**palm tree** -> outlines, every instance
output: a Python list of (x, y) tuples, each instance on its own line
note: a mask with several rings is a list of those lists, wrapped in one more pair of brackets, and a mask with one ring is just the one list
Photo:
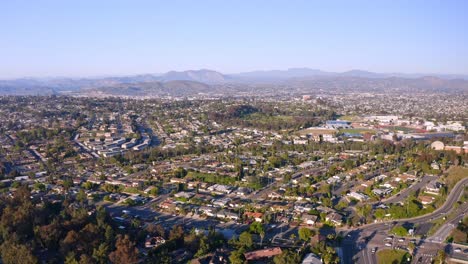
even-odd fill
[(261, 241), (260, 246), (262, 246), (263, 240), (265, 235), (265, 231), (262, 229), (259, 234), (260, 235)]

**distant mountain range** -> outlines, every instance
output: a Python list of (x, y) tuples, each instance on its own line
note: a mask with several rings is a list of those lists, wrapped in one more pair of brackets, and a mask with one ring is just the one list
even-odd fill
[(359, 70), (354, 70), (338, 73), (306, 68), (293, 68), (286, 70), (256, 71), (233, 74), (224, 74), (209, 69), (181, 71), (171, 71), (164, 74), (151, 74), (128, 76), (93, 78), (27, 78), (8, 80), (0, 80), (0, 95), (39, 95), (62, 94), (133, 96), (189, 95), (202, 93), (231, 94), (238, 92), (242, 93), (257, 89), (267, 89), (278, 86), (287, 87), (289, 92), (298, 92), (298, 90), (325, 89), (343, 89), (354, 90), (357, 86), (364, 90), (392, 89), (396, 90), (415, 89), (427, 89), (431, 91), (468, 92), (468, 76), (462, 75), (381, 73), (377, 73)]
[(316, 69), (304, 68), (291, 68), (287, 70), (256, 71), (242, 73), (231, 75), (232, 78), (236, 79), (256, 81), (273, 81), (284, 80), (292, 78), (317, 77), (352, 77), (375, 78), (387, 78), (391, 77), (412, 78), (418, 78), (428, 76), (432, 76), (444, 79), (463, 79), (468, 80), (468, 75), (433, 74), (415, 74), (393, 73), (378, 73), (360, 70), (352, 70), (344, 72), (329, 72)]
[(223, 83), (229, 81), (229, 77), (223, 74), (216, 71), (203, 69), (201, 70), (191, 70), (179, 72), (175, 71), (171, 71), (167, 73), (160, 76), (158, 80), (165, 81), (174, 81), (178, 80), (193, 81), (205, 83), (210, 84), (219, 83)]

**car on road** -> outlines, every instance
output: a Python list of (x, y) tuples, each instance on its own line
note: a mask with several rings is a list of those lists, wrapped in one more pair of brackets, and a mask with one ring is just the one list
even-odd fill
[(454, 252), (459, 253), (462, 251), (461, 248), (458, 248), (454, 249)]
[(399, 242), (404, 242), (406, 240), (403, 238), (398, 239)]
[(373, 248), (371, 252), (373, 253), (371, 254), (375, 254), (375, 253), (377, 250), (377, 248)]
[(392, 246), (392, 243), (386, 243), (385, 246), (390, 247)]

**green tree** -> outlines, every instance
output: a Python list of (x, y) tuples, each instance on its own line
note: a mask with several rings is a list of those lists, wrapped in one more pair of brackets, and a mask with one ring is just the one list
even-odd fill
[(94, 188), (94, 184), (91, 182), (87, 182), (89, 181), (85, 182), (82, 184), (82, 187), (87, 190), (90, 190)]
[(75, 254), (71, 252), (66, 256), (64, 264), (78, 264), (80, 263), (76, 260), (75, 255)]
[(309, 241), (312, 236), (312, 230), (308, 229), (310, 228), (303, 227), (301, 228), (300, 228), (298, 232), (299, 236), (300, 239), (307, 242), (308, 241)]
[(37, 190), (42, 191), (42, 192), (46, 190), (46, 186), (42, 183), (36, 182), (34, 185), (34, 189)]
[(244, 255), (244, 251), (241, 249), (237, 250), (232, 251), (229, 257), (230, 262), (233, 264), (242, 264), (246, 263), (246, 260)]
[(200, 240), (200, 242), (198, 250), (196, 254), (194, 255), (197, 257), (203, 256), (210, 252), (210, 246), (208, 242), (206, 237), (203, 236)]
[(101, 243), (98, 248), (94, 248), (93, 251), (92, 257), (95, 261), (96, 263), (101, 264), (106, 264), (108, 261), (108, 246), (105, 244), (107, 243)]
[(76, 200), (82, 204), (87, 200), (87, 196), (83, 189), (80, 189), (76, 196)]
[(259, 234), (262, 232), (264, 232), (264, 228), (262, 224), (260, 222), (254, 221), (249, 227), (250, 232), (254, 233)]
[(322, 252), (322, 259), (325, 264), (338, 264), (339, 262), (339, 258), (336, 252), (332, 247), (326, 246), (324, 252)]
[(446, 263), (446, 254), (444, 250), (439, 250), (436, 257), (435, 256), (434, 263), (437, 264), (442, 264)]
[(153, 196), (157, 196), (159, 192), (159, 191), (158, 187), (156, 187), (154, 186), (149, 192), (148, 194)]
[(386, 213), (384, 209), (379, 208), (375, 210), (374, 215), (376, 218), (377, 219), (382, 219), (384, 218)]
[(92, 258), (86, 254), (82, 254), (80, 257), (79, 264), (87, 264), (94, 263)]
[(239, 238), (239, 242), (238, 240), (240, 247), (242, 247), (248, 249), (252, 248), (253, 244), (253, 242), (252, 235), (248, 232), (244, 231), (244, 232), (240, 234)]
[(276, 264), (297, 264), (301, 262), (300, 256), (298, 254), (288, 250), (283, 250), (281, 254), (278, 255), (273, 258), (273, 262)]
[(7, 239), (0, 247), (0, 252), (2, 263), (7, 264), (33, 264), (38, 263), (37, 258), (33, 254), (29, 247), (25, 246), (27, 245), (18, 244)]

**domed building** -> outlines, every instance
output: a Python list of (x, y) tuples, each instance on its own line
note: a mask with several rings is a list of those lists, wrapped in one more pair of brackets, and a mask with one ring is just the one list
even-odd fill
[(431, 148), (435, 150), (444, 150), (445, 146), (443, 142), (439, 141), (433, 141), (435, 142), (431, 143)]

